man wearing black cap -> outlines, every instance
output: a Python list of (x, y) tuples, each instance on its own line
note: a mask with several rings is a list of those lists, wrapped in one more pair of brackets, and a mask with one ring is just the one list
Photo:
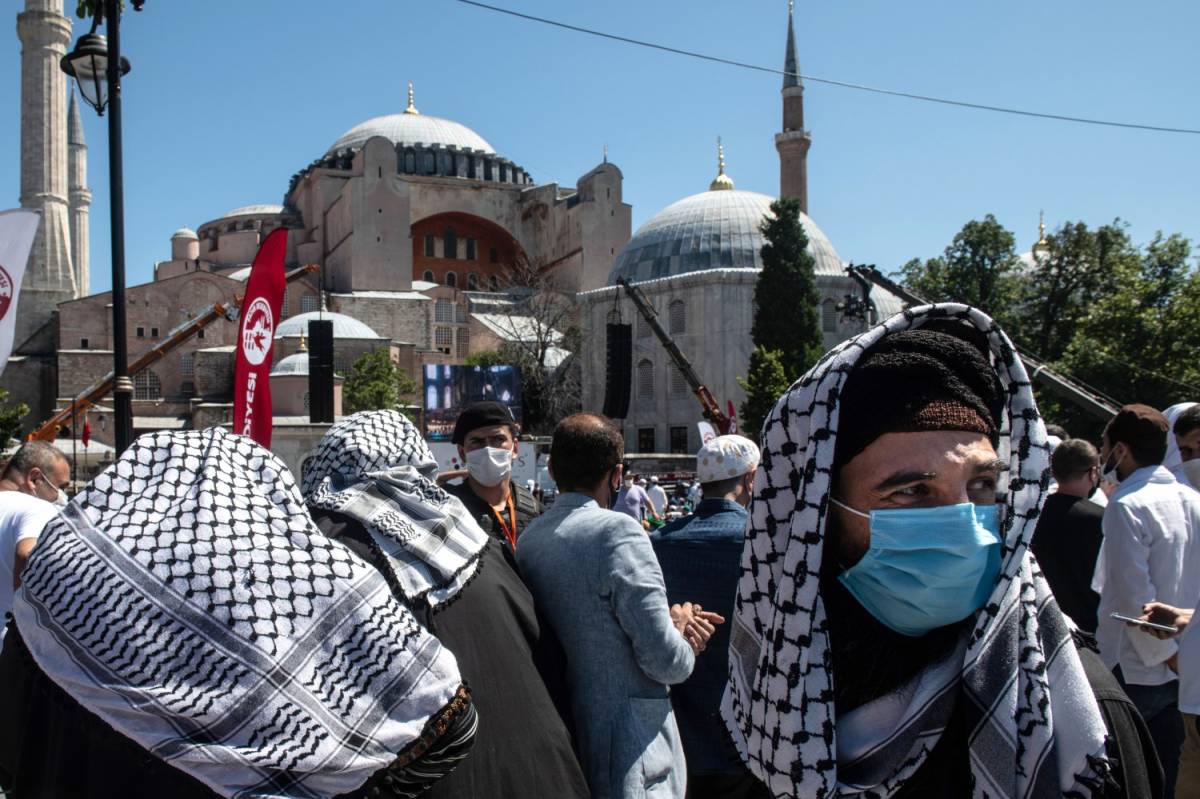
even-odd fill
[(742, 572), (730, 624), (729, 678), (721, 710), (742, 760), (775, 796), (966, 797), (1161, 796), (1161, 772), (1143, 742), (1144, 724), (1114, 678), (1058, 607), (1028, 548), (1049, 480), (1047, 439), (1024, 367), (996, 323), (977, 310), (949, 304), (909, 310), (837, 347), (789, 389), (767, 418), (741, 560)]
[(485, 531), (508, 544), (515, 551), (519, 537), (530, 521), (542, 513), (542, 506), (527, 489), (513, 483), (511, 474), (513, 458), (518, 454), (517, 425), (509, 406), (495, 401), (480, 401), (467, 406), (457, 418), (451, 441), (458, 446), (459, 459), (466, 464), (468, 475), (461, 483), (445, 486), (448, 492), (459, 498)]
[(1184, 731), (1178, 709), (1177, 644), (1174, 639), (1160, 640), (1110, 617), (1111, 612), (1139, 618), (1144, 605), (1154, 601), (1190, 608), (1200, 594), (1200, 494), (1179, 483), (1162, 463), (1167, 447), (1168, 423), (1163, 414), (1148, 405), (1134, 404), (1123, 407), (1104, 429), (1100, 461), (1106, 478), (1120, 483), (1105, 509), (1102, 521), (1104, 537), (1095, 577), (1101, 594), (1097, 635), (1106, 664), (1116, 670), (1128, 693), (1147, 722), (1167, 776), (1167, 795), (1171, 797)]

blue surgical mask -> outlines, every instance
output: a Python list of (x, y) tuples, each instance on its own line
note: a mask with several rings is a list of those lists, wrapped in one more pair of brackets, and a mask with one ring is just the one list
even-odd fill
[(860, 561), (837, 577), (858, 602), (879, 621), (899, 633), (915, 637), (966, 618), (980, 608), (990, 595), (1000, 570), (999, 506), (968, 503), (933, 507), (874, 510), (865, 514), (831, 498), (835, 504), (870, 521), (870, 548)]

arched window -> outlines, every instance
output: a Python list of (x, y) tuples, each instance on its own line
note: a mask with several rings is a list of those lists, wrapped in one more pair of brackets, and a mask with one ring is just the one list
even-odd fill
[(467, 277), (467, 289), (471, 291), (476, 291), (478, 288), (478, 277), (476, 273), (470, 272)]
[(435, 322), (450, 322), (453, 316), (452, 303), (446, 299), (439, 299), (435, 301)]
[(444, 257), (448, 259), (458, 259), (457, 240), (457, 235), (456, 230), (452, 227), (446, 227), (444, 235)]
[(157, 400), (162, 398), (161, 382), (156, 373), (148, 369), (143, 369), (134, 376), (134, 400)]
[(457, 334), (456, 347), (456, 358), (465, 359), (469, 353), (469, 345), (470, 339), (469, 332), (469, 328), (458, 328)]
[(449, 287), (456, 288), (457, 286), (457, 277), (455, 272), (451, 271), (447, 273), (445, 279), (445, 285)]
[(831, 299), (826, 299), (822, 304), (821, 312), (822, 322), (822, 330), (831, 332), (836, 331), (838, 322), (835, 302)]
[(669, 332), (673, 334), (685, 332), (685, 306), (683, 301), (678, 299), (673, 301), (669, 305)]
[(425, 270), (422, 279), (426, 282), (432, 283), (436, 282), (434, 274), (432, 270)]
[(689, 388), (683, 373), (678, 367), (672, 364), (670, 368), (670, 393), (673, 395), (685, 394)]
[(194, 376), (194, 355), (191, 353), (185, 353), (180, 356), (180, 373), (182, 377), (190, 378)]
[(488, 281), (489, 291), (495, 292), (499, 291), (499, 281), (497, 275), (490, 275)]
[(637, 338), (648, 338), (653, 334), (650, 326), (643, 317), (639, 313), (637, 327)]
[(305, 411), (310, 411), (310, 406), (311, 398), (309, 392), (305, 392), (303, 396), (303, 407)]
[(648, 359), (643, 359), (638, 363), (637, 370), (637, 375), (638, 397), (644, 399), (651, 399), (654, 395), (654, 371), (652, 362)]

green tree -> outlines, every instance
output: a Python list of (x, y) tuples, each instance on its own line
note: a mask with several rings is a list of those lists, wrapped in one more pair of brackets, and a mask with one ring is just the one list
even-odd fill
[(1023, 283), (1021, 303), (1014, 313), (1018, 321), (1014, 332), (1031, 351), (1046, 360), (1054, 360), (1062, 356), (1080, 324), (1094, 304), (1113, 290), (1116, 275), (1138, 263), (1139, 254), (1130, 241), (1124, 225), (1118, 220), (1092, 231), (1082, 222), (1066, 223), (1047, 238), (1047, 253), (1036, 258), (1036, 264)]
[(346, 415), (364, 410), (397, 409), (410, 404), (419, 393), (420, 389), (416, 382), (411, 378), (392, 361), (388, 350), (384, 348), (364, 354), (356, 360), (343, 386), (343, 410)]
[(923, 262), (918, 259), (910, 260), (901, 270), (904, 284), (915, 293), (931, 302), (952, 301), (964, 303), (980, 309), (1002, 322), (1008, 321), (1018, 290), (1016, 268), (1019, 263), (1013, 234), (1001, 226), (992, 214), (988, 214), (982, 221), (974, 220), (967, 223), (940, 256)]
[(748, 436), (757, 441), (766, 418), (781, 395), (788, 389), (790, 382), (786, 375), (779, 352), (756, 347), (750, 358), (747, 379), (738, 378), (738, 382), (747, 395), (740, 408), (741, 420), (741, 427)]
[(765, 218), (760, 227), (765, 240), (761, 250), (763, 266), (755, 287), (755, 314), (751, 334), (755, 347), (775, 351), (788, 379), (795, 380), (818, 360), (824, 351), (818, 308), (820, 300), (815, 281), (815, 260), (807, 250), (808, 239), (800, 222), (799, 201), (792, 199), (780, 199), (771, 204), (772, 215)]
[[(1166, 237), (1159, 233), (1137, 260), (1118, 262), (1113, 269), (1111, 290), (1096, 300), (1081, 320), (1061, 358), (1054, 364), (1076, 379), (1093, 386), (1120, 403), (1140, 402), (1160, 408), (1200, 396), (1200, 274), (1193, 268), (1190, 241), (1176, 234)], [(1071, 409), (1063, 408), (1064, 416), (1076, 419), (1080, 425), (1087, 424)]]
[(470, 366), (491, 367), (489, 366), (509, 364), (509, 361), (505, 360), (505, 355), (499, 350), (485, 350), (469, 354), (465, 360), (465, 365)]
[(8, 403), (9, 391), (0, 388), (0, 445), (6, 447), (11, 440), (19, 436), (22, 421), (29, 411), (29, 407), (24, 402)]

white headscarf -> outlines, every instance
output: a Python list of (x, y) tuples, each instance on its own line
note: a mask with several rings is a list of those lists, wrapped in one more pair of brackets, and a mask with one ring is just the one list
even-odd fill
[[(721, 709), (741, 757), (777, 797), (831, 797), (838, 793), (890, 797), (919, 769), (938, 740), (955, 696), (964, 705), (975, 797), (1057, 797), (1071, 790), (1087, 796), (1098, 790), (1108, 766), (1105, 756), (1106, 728), (1071, 637), (1071, 630), (1027, 548), (1049, 480), (1047, 439), (1026, 372), (1006, 335), (983, 313), (956, 303), (911, 309), (836, 347), (787, 391), (770, 414), (762, 433), (763, 460), (756, 480), (731, 631), (730, 682)], [(839, 421), (838, 397), (851, 370), (865, 351), (888, 334), (920, 326), (932, 319), (956, 319), (984, 333), (1008, 400), (998, 454), (1008, 462), (1002, 571), (992, 595), (978, 613), (956, 669), (925, 672), (909, 692), (882, 698), (903, 710), (894, 714), (889, 737), (855, 769), (852, 785), (839, 772), (838, 744), (828, 634), (819, 580), (830, 480)]]
[(1167, 438), (1167, 449), (1162, 465), (1173, 473), (1179, 481), (1191, 485), (1191, 482), (1184, 472), (1183, 462), (1174, 430), (1175, 423), (1183, 412), (1196, 405), (1196, 402), (1185, 402), (1175, 404), (1162, 411), (1169, 425), (1169, 430)]

